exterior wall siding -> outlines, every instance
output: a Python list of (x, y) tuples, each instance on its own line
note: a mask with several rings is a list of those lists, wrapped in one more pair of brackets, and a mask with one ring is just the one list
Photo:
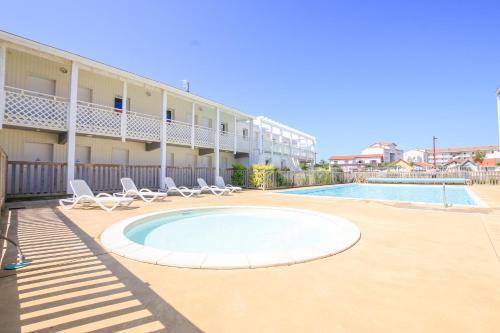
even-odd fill
[[(64, 97), (68, 97), (69, 91), (70, 66), (68, 64), (58, 63), (50, 60), (14, 50), (9, 49), (7, 53), (6, 72), (6, 85), (23, 89), (27, 88), (26, 82), (29, 75), (32, 75), (54, 80), (56, 81), (56, 96)], [(60, 69), (61, 67), (66, 69), (68, 73), (62, 73)]]

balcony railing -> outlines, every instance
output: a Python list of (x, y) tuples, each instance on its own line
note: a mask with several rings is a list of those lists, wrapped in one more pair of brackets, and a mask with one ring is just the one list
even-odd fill
[(86, 134), (119, 137), (121, 136), (121, 112), (116, 112), (114, 108), (106, 106), (90, 103), (78, 101), (77, 104), (77, 121), (76, 128), (77, 132)]
[(214, 129), (197, 125), (195, 125), (195, 146), (208, 148), (212, 148), (214, 147), (214, 143), (215, 133)]
[[(159, 142), (160, 140), (161, 118), (150, 115), (134, 112), (127, 112), (127, 132), (126, 137), (132, 139), (145, 140), (155, 142)], [(168, 130), (167, 133), (168, 136)]]
[(67, 119), (68, 99), (61, 97), (39, 93), (12, 87), (6, 87), (5, 94), (6, 99), (4, 123), (8, 125), (48, 129), (51, 130), (67, 130)]
[(172, 120), (168, 120), (166, 128), (167, 138), (167, 143), (174, 144), (187, 145), (191, 145), (191, 124), (181, 122)]
[(234, 133), (228, 132), (221, 132), (220, 134), (220, 138), (219, 145), (221, 149), (230, 151), (234, 150)]
[[(67, 98), (44, 94), (14, 87), (6, 87), (5, 91), (6, 97), (6, 106), (4, 120), (5, 125), (62, 131), (67, 131), (67, 117), (69, 102)], [(122, 113), (112, 107), (88, 102), (77, 101), (76, 131), (83, 134), (121, 138), (121, 129)], [(127, 139), (139, 140), (159, 143), (161, 131), (161, 119), (155, 116), (137, 112), (128, 111), (126, 115), (127, 119), (126, 134)], [(173, 120), (169, 120), (166, 124), (167, 143), (190, 146), (192, 142), (192, 127), (190, 123), (185, 123)], [(303, 149), (276, 142), (272, 144), (270, 140), (266, 139), (263, 143), (265, 152), (270, 152), (272, 148), (275, 154), (291, 155), (297, 157), (310, 159), (314, 158), (314, 153), (307, 149)], [(215, 140), (215, 129), (196, 125), (194, 129), (194, 147), (214, 148)], [(234, 132), (221, 132), (219, 139), (220, 149), (234, 151)], [(241, 152), (249, 152), (249, 136), (236, 135), (236, 151)], [(258, 147), (258, 141), (255, 136), (254, 147)]]

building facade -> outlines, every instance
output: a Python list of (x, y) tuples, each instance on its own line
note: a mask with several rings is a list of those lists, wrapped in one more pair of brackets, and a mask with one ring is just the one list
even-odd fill
[(428, 152), (424, 149), (412, 149), (410, 150), (404, 151), (403, 156), (403, 160), (410, 163), (419, 162), (428, 162)]
[(266, 163), (281, 167), (295, 168), (300, 162), (314, 163), (316, 139), (312, 136), (265, 117), (256, 117), (220, 103), (180, 90), (157, 81), (146, 78), (61, 50), (4, 32), (0, 32), (0, 144), (6, 152), (10, 161), (22, 161), (46, 163), (64, 163), (66, 186), (74, 178), (78, 165), (112, 165), (159, 166), (159, 181), (161, 187), (168, 168), (208, 168), (214, 177), (234, 163), (248, 165), (252, 163)]
[[(465, 160), (470, 159), (472, 160), (475, 153), (481, 152), (487, 155), (492, 154), (499, 148), (493, 145), (487, 146), (478, 146), (458, 147), (442, 148), (436, 149), (436, 165), (444, 165), (450, 161), (450, 160), (457, 159)], [(427, 149), (428, 157), (428, 162), (434, 165), (434, 157), (432, 149)]]
[(361, 154), (357, 155), (353, 155), (333, 156), (329, 157), (330, 166), (333, 168), (336, 167), (340, 167), (344, 171), (358, 171), (369, 165), (370, 166), (376, 166), (383, 163), (384, 159), (382, 154), (370, 154), (366, 155)]
[(377, 142), (372, 144), (366, 148), (362, 150), (361, 155), (367, 155), (378, 154), (383, 155), (384, 162), (395, 162), (403, 158), (403, 151), (397, 148), (397, 146), (395, 143), (387, 142)]

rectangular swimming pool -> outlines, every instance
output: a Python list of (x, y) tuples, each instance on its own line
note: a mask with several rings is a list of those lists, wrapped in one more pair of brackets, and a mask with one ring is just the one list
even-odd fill
[[(340, 185), (294, 190), (290, 190), (279, 192), (283, 194), (347, 198), (356, 199), (381, 200), (420, 203), (443, 204), (443, 191), (442, 186), (428, 185), (398, 185), (364, 184), (348, 184), (344, 185)], [(448, 204), (454, 205), (479, 206), (484, 205), (464, 186), (446, 186)]]

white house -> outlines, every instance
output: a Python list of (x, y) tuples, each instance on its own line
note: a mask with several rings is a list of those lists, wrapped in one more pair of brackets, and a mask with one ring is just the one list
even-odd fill
[(301, 162), (314, 163), (316, 139), (311, 135), (264, 117), (257, 117), (215, 101), (189, 93), (152, 79), (147, 78), (68, 52), (11, 34), (0, 31), (0, 146), (7, 152), (9, 163), (9, 192), (30, 193), (34, 191), (63, 192), (68, 186), (68, 181), (77, 177), (91, 182), (94, 189), (107, 188), (102, 182), (116, 182), (114, 175), (136, 172), (136, 177), (163, 186), (163, 175), (167, 174), (184, 179), (205, 176), (209, 182), (236, 162), (248, 165), (252, 163), (266, 163), (294, 168)]
[(403, 158), (403, 151), (397, 148), (397, 146), (395, 143), (385, 142), (378, 142), (372, 144), (368, 147), (362, 150), (361, 155), (370, 155), (374, 154), (383, 155), (384, 162), (395, 162)]
[(383, 154), (368, 154), (366, 155), (360, 154), (358, 155), (341, 155), (333, 156), (329, 157), (330, 165), (333, 167), (338, 166), (344, 171), (354, 171), (362, 169), (365, 166), (370, 165), (375, 166), (381, 164), (383, 161)]
[(410, 149), (412, 150), (408, 150), (403, 153), (403, 160), (407, 162), (427, 162), (428, 160), (428, 152), (424, 149)]
[[(485, 146), (478, 146), (456, 147), (440, 148), (436, 149), (436, 165), (444, 165), (449, 161), (453, 159), (472, 159), (474, 154), (478, 152), (482, 152), (487, 156), (494, 154), (498, 147), (494, 145), (489, 145)], [(428, 155), (428, 163), (434, 163), (434, 154), (433, 149), (427, 149)]]

